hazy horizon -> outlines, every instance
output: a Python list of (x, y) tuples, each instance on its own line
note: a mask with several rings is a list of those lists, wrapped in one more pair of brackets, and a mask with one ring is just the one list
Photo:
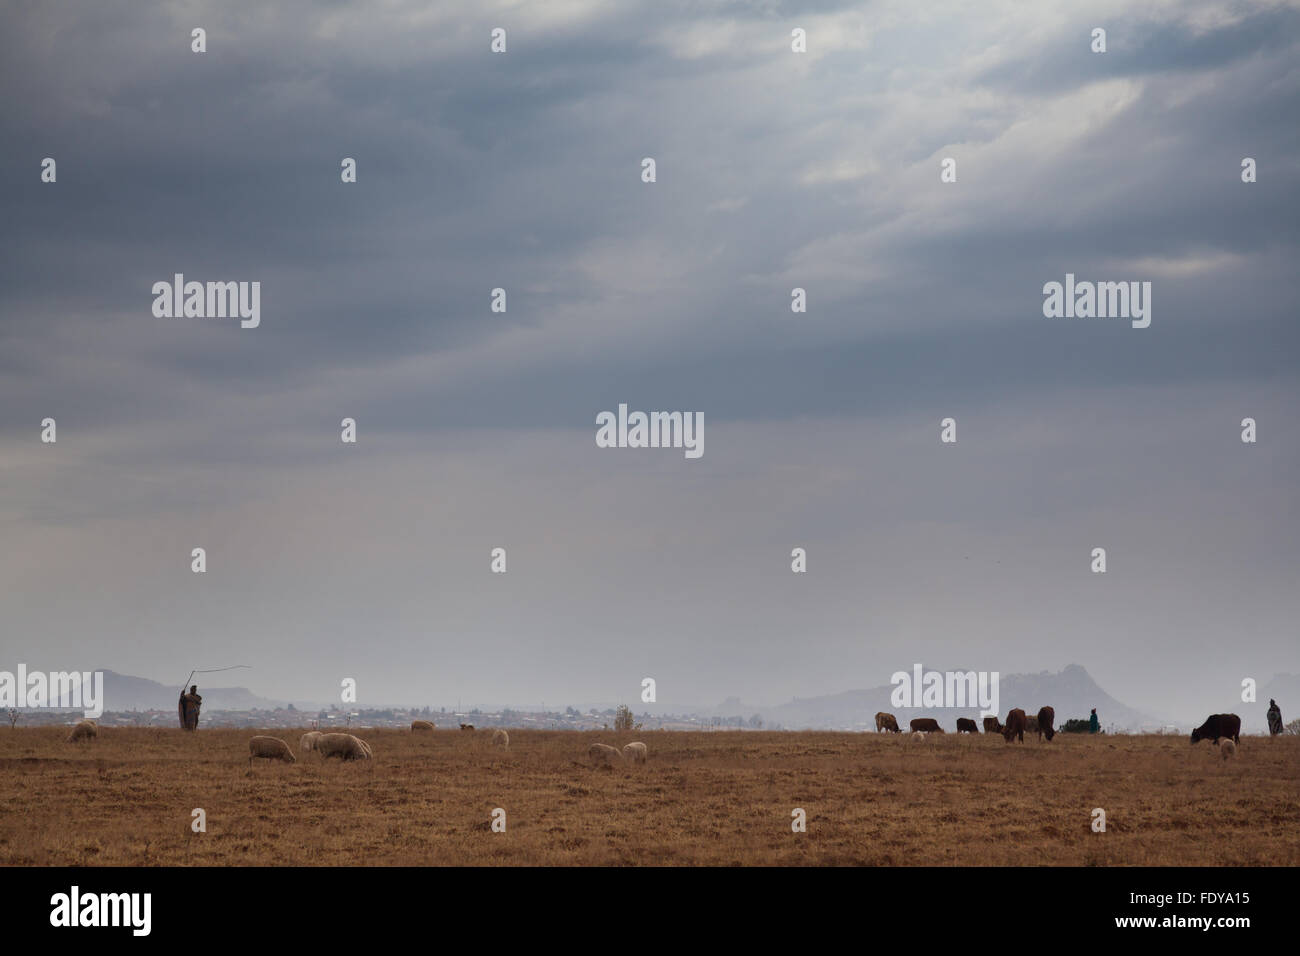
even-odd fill
[[(237, 8), (109, 1), (92, 10), (65, 2), (3, 6), (0, 308), (0, 667), (103, 667), (168, 683), (195, 668), (253, 664), (230, 684), (288, 700), (323, 700), (353, 677), (360, 707), (404, 701), (639, 702), (642, 678), (654, 678), (660, 710), (738, 699), (761, 706), (880, 685), (917, 662), (1012, 674), (1082, 665), (1107, 693), (1132, 708), (1168, 715), (1211, 713), (1239, 698), (1242, 679), (1300, 673), (1298, 534), (1300, 148), (1299, 7), (1294, 3), (1097, 3), (1087, 10), (1008, 3), (620, 4), (368, 3)], [(1043, 285), (1066, 279), (1151, 282), (1151, 321), (1045, 318)], [(179, 273), (195, 281), (260, 281), (260, 321), (154, 316), (152, 286)], [(702, 413), (705, 451), (597, 447), (597, 416), (620, 407)], [(508, 52), (490, 53), (492, 28), (508, 30)], [(940, 443), (940, 420), (956, 419), (957, 443)], [(1107, 28), (1107, 53), (1089, 51), (1093, 28)], [(191, 28), (207, 29), (207, 52), (191, 53)], [(792, 548), (807, 549), (807, 573), (791, 573)], [(791, 29), (807, 29), (807, 53), (791, 52)], [(507, 549), (508, 572), (491, 573), (492, 549)], [(1242, 158), (1258, 161), (1258, 182), (1241, 182)], [(57, 159), (57, 182), (40, 181), (42, 158)], [(956, 158), (957, 182), (940, 182), (943, 158)], [(356, 419), (358, 442), (340, 441), (342, 419)], [(1106, 574), (1089, 570), (1095, 547), (1107, 549)], [(357, 182), (340, 181), (343, 158), (357, 159)], [(807, 290), (807, 313), (790, 311), (794, 287)], [(1244, 417), (1258, 422), (1258, 442), (1241, 442)], [(57, 443), (40, 441), (44, 418), (57, 420)], [(656, 159), (657, 181), (642, 182), (642, 158)], [(489, 309), (496, 287), (508, 292), (507, 312)]]

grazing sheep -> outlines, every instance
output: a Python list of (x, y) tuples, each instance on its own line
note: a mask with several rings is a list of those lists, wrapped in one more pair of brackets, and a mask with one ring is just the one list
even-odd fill
[(93, 739), (97, 737), (97, 727), (91, 720), (82, 720), (75, 725), (72, 730), (66, 741), (67, 743), (79, 742), (83, 740)]
[(471, 724), (460, 723), (460, 731), (474, 731), (475, 727)]
[(633, 742), (624, 746), (622, 753), (625, 760), (635, 764), (645, 764), (648, 754), (646, 745), (641, 742)]
[(286, 742), (278, 738), (267, 736), (259, 735), (251, 738), (249, 742), (249, 763), (250, 769), (254, 758), (276, 759), (291, 763), (297, 761)]
[(914, 743), (919, 743), (925, 741), (926, 733), (923, 731), (914, 731), (911, 735), (911, 741)]
[(317, 742), (322, 735), (321, 731), (309, 731), (300, 737), (300, 752), (305, 754), (315, 750)]
[(1225, 762), (1236, 754), (1236, 744), (1230, 739), (1225, 738), (1221, 740), (1219, 745), (1222, 758)]
[(343, 760), (359, 760), (372, 759), (372, 752), (368, 744), (353, 735), (345, 733), (325, 733), (315, 743), (315, 750), (320, 753), (323, 759), (337, 757)]
[(597, 765), (611, 766), (622, 762), (622, 755), (619, 750), (609, 745), (598, 743), (592, 743), (588, 749), (589, 758)]
[(509, 745), (509, 734), (503, 729), (498, 729), (493, 732), (492, 741), (493, 745), (508, 749)]
[(431, 731), (435, 729), (435, 725), (431, 721), (421, 720), (413, 720), (410, 728), (412, 732)]

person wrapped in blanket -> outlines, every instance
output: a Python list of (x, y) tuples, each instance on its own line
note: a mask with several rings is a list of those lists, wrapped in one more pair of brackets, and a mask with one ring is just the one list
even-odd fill
[(1279, 707), (1274, 699), (1270, 699), (1270, 707), (1267, 712), (1267, 719), (1269, 731), (1271, 735), (1278, 735), (1283, 733), (1283, 725), (1282, 718)]
[(197, 685), (192, 685), (188, 693), (182, 693), (179, 702), (179, 714), (182, 728), (191, 731), (196, 730), (198, 725), (202, 698), (197, 692)]

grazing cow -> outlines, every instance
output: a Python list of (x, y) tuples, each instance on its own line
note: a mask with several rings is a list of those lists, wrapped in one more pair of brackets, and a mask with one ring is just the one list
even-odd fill
[(1024, 710), (1016, 708), (1010, 711), (1004, 726), (1003, 733), (1004, 739), (1009, 742), (1016, 738), (1023, 743), (1027, 720)]
[(875, 717), (876, 727), (877, 732), (888, 731), (894, 733), (901, 733), (895, 717), (891, 714), (884, 712), (878, 712)]
[(1203, 739), (1212, 739), (1216, 745), (1220, 738), (1231, 738), (1235, 744), (1239, 744), (1240, 718), (1237, 714), (1215, 714), (1210, 716), (1202, 726), (1193, 730), (1191, 734), (1191, 744)]
[(1026, 714), (1026, 724), (1025, 729), (1026, 733), (1040, 733), (1036, 716)]
[(1054, 709), (1050, 706), (1043, 706), (1037, 714), (1036, 722), (1040, 738), (1045, 735), (1049, 743), (1055, 735), (1054, 722)]
[(979, 730), (973, 719), (965, 718), (957, 718), (957, 733), (965, 732), (973, 734), (977, 734)]
[(910, 721), (910, 726), (911, 730), (929, 733), (945, 733), (936, 720), (932, 718), (915, 718)]
[(460, 723), (459, 727), (461, 731), (474, 731), (475, 727), (471, 724)]
[(1003, 728), (1001, 723), (993, 716), (983, 717), (983, 727), (985, 733), (1002, 733)]

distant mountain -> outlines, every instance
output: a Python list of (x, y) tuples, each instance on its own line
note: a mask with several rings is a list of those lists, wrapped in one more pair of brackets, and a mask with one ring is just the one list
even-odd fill
[[(176, 710), (180, 687), (172, 687), (147, 679), (104, 670), (104, 709), (116, 711), (161, 709)], [(265, 699), (242, 687), (210, 687), (199, 685), (205, 711), (230, 710), (273, 709), (284, 706), (286, 702)]]
[[(1003, 718), (1010, 709), (1019, 707), (1032, 714), (1045, 704), (1053, 705), (1059, 725), (1069, 718), (1086, 718), (1095, 706), (1103, 726), (1124, 729), (1156, 728), (1166, 722), (1120, 703), (1099, 687), (1082, 666), (1072, 663), (1059, 673), (1019, 674), (1001, 675), (999, 681), (999, 717)], [(893, 684), (873, 688), (848, 691), (832, 695), (794, 700), (780, 706), (747, 708), (734, 698), (729, 698), (720, 709), (730, 708), (730, 713), (759, 713), (768, 726), (779, 725), (787, 729), (844, 729), (874, 727), (874, 714), (879, 711), (893, 712), (903, 724), (915, 717), (935, 717), (948, 732), (955, 730), (956, 717), (973, 717), (979, 724), (978, 707), (959, 709), (895, 708), (891, 702)]]

